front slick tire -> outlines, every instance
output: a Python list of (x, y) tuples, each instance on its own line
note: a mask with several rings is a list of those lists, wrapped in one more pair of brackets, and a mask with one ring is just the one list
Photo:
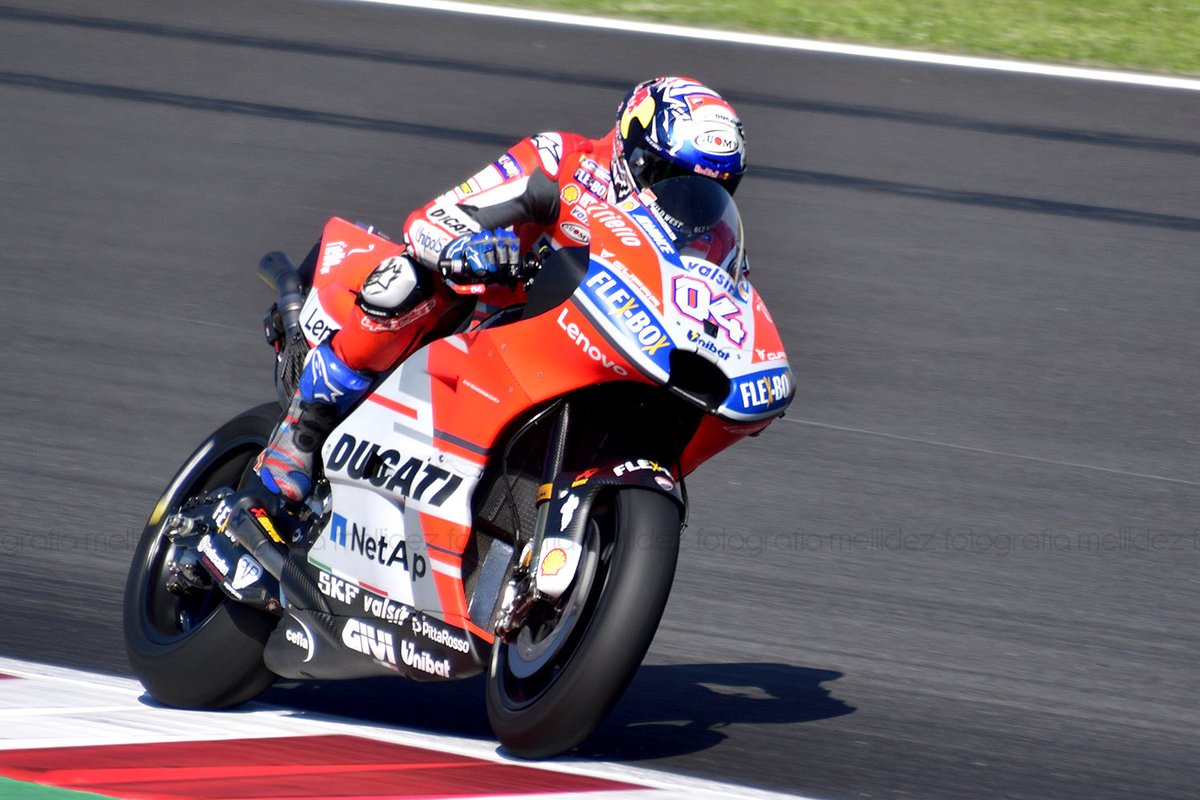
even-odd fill
[(508, 643), (496, 641), (486, 688), (487, 711), (493, 732), (510, 753), (525, 758), (545, 758), (560, 754), (580, 743), (600, 724), (628, 686), (650, 646), (667, 601), (677, 561), (681, 511), (672, 499), (648, 490), (629, 488), (598, 500), (592, 512), (580, 567), (557, 618), (535, 620), (532, 612), (524, 626)]
[(124, 592), (124, 637), (132, 671), (155, 700), (170, 706), (193, 709), (224, 708), (246, 702), (265, 690), (275, 679), (261, 659), (267, 638), (277, 622), (276, 616), (232, 602), (215, 586), (178, 595), (167, 590), (165, 582), (174, 547), (163, 534), (166, 518), (187, 501), (222, 487), (236, 488), (243, 481), (279, 417), (279, 405), (271, 403), (247, 411), (222, 426), (201, 445), (168, 486), (138, 542)]

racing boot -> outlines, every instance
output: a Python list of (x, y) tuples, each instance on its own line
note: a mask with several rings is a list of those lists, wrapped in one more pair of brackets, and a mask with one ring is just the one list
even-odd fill
[(324, 342), (308, 354), (296, 391), (284, 417), (274, 431), (255, 465), (255, 469), (267, 489), (292, 501), (303, 501), (312, 491), (315, 456), (329, 434), (348, 411), (370, 389), (371, 378), (350, 368), (335, 355), (329, 343)]

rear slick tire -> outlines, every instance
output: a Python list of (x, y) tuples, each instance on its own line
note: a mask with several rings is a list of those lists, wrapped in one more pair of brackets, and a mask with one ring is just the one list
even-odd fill
[(165, 490), (136, 547), (124, 594), (124, 637), (131, 670), (153, 698), (165, 705), (191, 709), (225, 708), (247, 702), (271, 685), (275, 677), (266, 667), (262, 657), (267, 638), (278, 622), (274, 615), (232, 602), (215, 586), (181, 595), (168, 591), (164, 583), (173, 546), (163, 535), (166, 518), (188, 500), (222, 487), (236, 488), (265, 444), (280, 414), (279, 405), (271, 402), (245, 412), (219, 428), (196, 450)]
[[(568, 631), (551, 631), (545, 638), (561, 635), (565, 641), (550, 648), (549, 661), (520, 660), (522, 630), (508, 643), (496, 640), (486, 686), (487, 713), (494, 733), (510, 754), (525, 758), (547, 758), (570, 750), (592, 733), (623, 694), (649, 648), (666, 604), (677, 563), (681, 518), (679, 506), (669, 497), (642, 488), (619, 489), (603, 506), (599, 499), (591, 515), (591, 530), (576, 578), (563, 605), (577, 608)], [(537, 652), (536, 642), (525, 650)], [(567, 610), (557, 624), (572, 614)]]

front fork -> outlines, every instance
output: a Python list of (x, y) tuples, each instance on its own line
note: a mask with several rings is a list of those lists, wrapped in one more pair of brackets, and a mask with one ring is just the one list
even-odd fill
[(663, 465), (646, 458), (610, 458), (580, 472), (564, 473), (563, 468), (571, 418), (570, 403), (564, 403), (551, 436), (537, 497), (537, 521), (533, 537), (523, 550), (512, 578), (506, 588), (495, 631), (502, 640), (509, 641), (534, 607), (541, 603), (556, 604), (572, 584), (581, 563), (592, 506), (599, 495), (607, 489), (646, 489), (671, 496), (686, 514), (686, 504), (680, 481)]
[(570, 401), (565, 401), (561, 407), (555, 421), (544, 461), (541, 482), (536, 496), (537, 512), (534, 534), (531, 540), (525, 544), (512, 577), (506, 587), (500, 614), (495, 626), (495, 633), (506, 642), (518, 630), (531, 609), (542, 599), (547, 596), (536, 583), (534, 571), (530, 569), (534, 555), (541, 552), (545, 539), (550, 510), (554, 480), (561, 473), (570, 429), (571, 413)]

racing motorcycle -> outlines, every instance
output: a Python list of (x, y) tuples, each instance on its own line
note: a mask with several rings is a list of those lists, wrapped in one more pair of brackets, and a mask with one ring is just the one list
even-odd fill
[(588, 207), (590, 243), (548, 256), (519, 304), (462, 324), (383, 375), (323, 443), (313, 495), (303, 503), (287, 502), (265, 490), (252, 467), (295, 388), (305, 353), (347, 322), (321, 306), (318, 289), (335, 276), (353, 285), (403, 247), (371, 229), (334, 217), (302, 270), (278, 251), (263, 257), (259, 272), (280, 295), (266, 317), (267, 340), (274, 346), (279, 399), (239, 414), (204, 441), (170, 482), (151, 514), (135, 553), (124, 596), (124, 632), (131, 667), (151, 696), (167, 705), (186, 708), (225, 708), (253, 699), (276, 679), (339, 679), (395, 674), (419, 680), (453, 680), (486, 673), (486, 708), (493, 732), (510, 753), (535, 759), (565, 752), (591, 734), (625, 690), (651, 643), (668, 597), (688, 506), (684, 476), (740, 438), (758, 433), (784, 412), (795, 390), (777, 327), (746, 274), (742, 223), (732, 198), (712, 180), (675, 177), (616, 205), (598, 201)]

